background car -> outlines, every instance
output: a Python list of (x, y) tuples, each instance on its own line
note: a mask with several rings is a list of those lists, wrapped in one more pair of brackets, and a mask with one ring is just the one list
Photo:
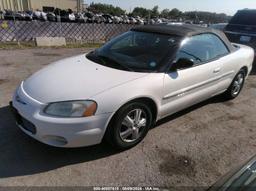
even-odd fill
[(41, 18), (41, 11), (37, 10), (33, 12), (33, 19), (36, 20), (40, 20)]
[(120, 24), (122, 22), (122, 18), (117, 16), (113, 16), (112, 19), (113, 19), (113, 23), (116, 24)]
[(86, 12), (84, 13), (84, 17), (88, 18), (87, 19), (88, 24), (89, 23), (93, 23), (94, 21), (94, 14), (90, 12)]
[(129, 17), (129, 23), (132, 24), (137, 24), (137, 20), (133, 17)]
[(255, 49), (256, 49), (256, 10), (254, 9), (242, 9), (244, 10), (239, 10), (232, 18), (228, 24), (225, 29), (225, 33), (228, 38), (232, 42), (243, 44), (250, 46)]
[(14, 17), (14, 12), (10, 10), (4, 10), (3, 15), (4, 19), (7, 20), (14, 20), (15, 16)]
[(229, 172), (224, 176), (219, 179), (215, 184), (210, 187), (207, 191), (254, 191), (256, 188), (256, 156), (255, 156), (250, 159), (250, 160), (240, 167), (234, 169)]
[(227, 25), (227, 23), (218, 23), (214, 24), (210, 24), (208, 27), (219, 30), (224, 31), (224, 30)]
[(86, 23), (88, 19), (88, 17), (83, 13), (77, 13), (75, 14), (76, 20), (78, 23)]
[(28, 21), (32, 21), (33, 19), (33, 11), (28, 10), (26, 11), (25, 12), (25, 20)]
[(103, 14), (102, 16), (104, 17), (105, 21), (106, 24), (110, 24), (113, 23), (113, 19), (111, 15), (107, 14)]
[(95, 23), (100, 24), (105, 22), (106, 21), (105, 18), (101, 15), (103, 14), (95, 14), (93, 17), (94, 24)]
[(49, 12), (48, 14), (47, 12), (47, 20), (52, 22), (56, 22), (57, 21), (57, 17), (56, 16), (53, 12)]

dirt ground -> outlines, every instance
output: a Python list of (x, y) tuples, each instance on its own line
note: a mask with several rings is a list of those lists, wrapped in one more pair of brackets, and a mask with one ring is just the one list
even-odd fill
[(121, 186), (151, 186), (183, 188), (206, 188), (211, 185), (227, 172), (256, 154), (256, 74), (250, 75), (240, 96), (233, 101), (225, 102), (219, 98), (214, 98), (160, 121), (149, 133), (143, 142), (134, 148), (123, 152), (116, 152), (106, 145), (102, 144), (97, 146), (77, 149), (63, 149), (53, 148), (42, 144), (30, 138), (18, 129), (8, 107), (8, 103), (16, 86), (24, 79), (36, 71), (53, 61), (88, 51), (84, 49), (26, 49), (22, 50), (0, 50), (0, 186)]

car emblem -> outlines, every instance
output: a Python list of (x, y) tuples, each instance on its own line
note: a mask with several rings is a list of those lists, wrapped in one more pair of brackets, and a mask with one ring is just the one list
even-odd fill
[(16, 101), (24, 105), (27, 105), (26, 101), (25, 103), (17, 94), (16, 99)]

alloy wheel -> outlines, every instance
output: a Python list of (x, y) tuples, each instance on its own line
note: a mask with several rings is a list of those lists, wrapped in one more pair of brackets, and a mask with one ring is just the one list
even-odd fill
[(147, 123), (147, 117), (145, 112), (141, 109), (135, 109), (131, 111), (130, 111), (123, 120), (121, 124), (121, 126), (119, 134), (123, 142), (133, 142), (139, 139), (143, 133), (144, 129), (145, 130)]
[(244, 76), (241, 72), (240, 74), (238, 74), (234, 82), (233, 83), (232, 89), (231, 92), (233, 96), (237, 96), (239, 93), (243, 85), (244, 80)]

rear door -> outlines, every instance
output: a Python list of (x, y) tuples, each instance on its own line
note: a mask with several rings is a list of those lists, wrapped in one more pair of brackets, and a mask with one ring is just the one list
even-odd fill
[(208, 33), (210, 34), (202, 34), (190, 37), (191, 38), (184, 39), (179, 50), (176, 55), (175, 63), (179, 63), (179, 60), (189, 60), (194, 63), (188, 67), (184, 66), (180, 67), (176, 70), (171, 69), (170, 71), (165, 74), (164, 81), (164, 95), (162, 101), (162, 117), (166, 116), (173, 113), (188, 107), (212, 96), (221, 91), (221, 87), (219, 87), (219, 83), (222, 76), (222, 69), (223, 63), (221, 58), (229, 53), (228, 49), (220, 39), (216, 35)]

